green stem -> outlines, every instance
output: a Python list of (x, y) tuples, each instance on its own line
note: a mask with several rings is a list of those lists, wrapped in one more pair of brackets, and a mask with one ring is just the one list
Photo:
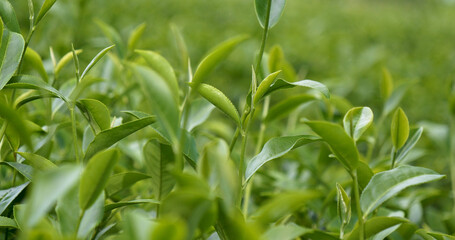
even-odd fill
[(365, 238), (365, 229), (363, 215), (360, 204), (360, 199), (359, 188), (357, 172), (355, 171), (351, 174), (353, 177), (353, 181), (354, 185), (353, 188), (355, 197), (356, 207), (358, 217), (359, 229), (359, 240), (364, 240)]
[(393, 147), (392, 152), (391, 158), (392, 158), (391, 168), (392, 170), (395, 166), (396, 159), (397, 153), (398, 151), (394, 148), (396, 147)]
[(259, 71), (263, 55), (267, 38), (268, 34), (269, 24), (270, 17), (271, 5), (272, 0), (268, 0), (267, 6), (266, 17), (263, 34), (260, 48), (259, 53), (256, 64), (255, 72), (256, 76), (260, 77), (259, 75), (260, 71)]
[(70, 110), (72, 127), (72, 132), (74, 144), (74, 147), (76, 159), (77, 164), (81, 163), (80, 162), (79, 148), (77, 136), (76, 119), (74, 112), (75, 108), (74, 104), (73, 106), (70, 106)]

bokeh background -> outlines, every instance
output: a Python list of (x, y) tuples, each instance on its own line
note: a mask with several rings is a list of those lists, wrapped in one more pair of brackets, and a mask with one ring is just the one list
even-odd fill
[[(427, 149), (434, 149), (423, 159), (438, 171), (437, 159), (447, 157), (444, 138), (448, 133), (448, 99), (451, 83), (455, 78), (455, 1), (442, 0), (288, 0), (281, 20), (270, 32), (266, 51), (276, 44), (281, 46), (287, 58), (302, 79), (306, 78), (320, 81), (328, 85), (332, 92), (347, 98), (354, 106), (370, 106), (378, 116), (382, 108), (379, 85), (382, 77), (382, 67), (390, 71), (396, 86), (408, 82), (412, 84), (401, 105), (406, 112), (411, 123), (425, 126), (427, 138), (419, 142)], [(50, 68), (49, 46), (59, 58), (71, 50), (71, 43), (85, 52), (79, 56), (83, 66), (102, 48), (110, 44), (95, 21), (100, 20), (114, 27), (126, 42), (131, 31), (141, 23), (146, 23), (146, 30), (138, 45), (141, 48), (160, 52), (176, 67), (179, 60), (172, 42), (171, 25), (175, 25), (183, 34), (194, 69), (203, 56), (215, 45), (226, 39), (239, 34), (248, 34), (251, 38), (234, 52), (211, 77), (210, 83), (224, 90), (238, 107), (243, 101), (250, 83), (250, 69), (261, 40), (261, 29), (256, 19), (253, 0), (165, 0), (58, 0), (33, 37), (31, 47), (38, 51)], [(27, 32), (28, 20), (27, 1), (12, 1), (17, 12), (23, 32)], [(440, 161), (439, 170), (446, 171), (446, 161)], [(42, 1), (35, 1), (36, 6), (40, 6)], [(72, 74), (72, 69), (68, 68), (68, 74)]]

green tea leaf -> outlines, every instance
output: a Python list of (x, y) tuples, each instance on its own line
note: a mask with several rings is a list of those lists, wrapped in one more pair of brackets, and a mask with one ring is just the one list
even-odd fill
[(30, 228), (36, 225), (42, 217), (46, 214), (59, 198), (67, 192), (77, 183), (80, 176), (81, 168), (73, 165), (67, 165), (54, 169), (39, 173), (35, 177), (34, 184), (29, 194), (27, 203), (25, 207), (23, 219), (25, 220), (25, 227)]
[(277, 77), (281, 72), (281, 70), (279, 70), (268, 75), (260, 84), (257, 89), (256, 93), (254, 94), (253, 101), (253, 105), (255, 105), (260, 101), (267, 91), (272, 83), (274, 82)]
[[(73, 58), (73, 52), (71, 51), (67, 53), (60, 59), (60, 60), (56, 65), (54, 69), (54, 75), (57, 77), (60, 73), (64, 66), (66, 66)], [(84, 51), (82, 50), (75, 50), (76, 55), (78, 55)]]
[(7, 30), (3, 30), (3, 35), (2, 42), (0, 48), (0, 91), (4, 87), (15, 73), (18, 67), (21, 60), (23, 49), (24, 51), (24, 46), (25, 42), (21, 34), (15, 32), (11, 32)]
[(274, 240), (278, 239), (283, 240), (291, 240), (296, 239), (301, 236), (308, 232), (312, 232), (312, 229), (308, 229), (291, 223), (291, 224), (272, 226), (264, 233), (264, 239), (269, 240)]
[(131, 32), (131, 33), (128, 40), (128, 50), (129, 52), (133, 52), (136, 48), (138, 40), (141, 38), (145, 30), (147, 24), (143, 23), (139, 25)]
[(293, 67), (285, 58), (282, 48), (278, 45), (274, 45), (270, 50), (269, 52), (269, 56), (268, 67), (270, 72), (274, 72), (282, 69), (282, 73), (284, 77), (284, 79), (286, 79), (290, 82), (295, 82), (297, 78), (297, 75)]
[(332, 123), (328, 122), (318, 121), (311, 121), (306, 124), (327, 143), (332, 151), (335, 155), (337, 159), (341, 162), (348, 171), (352, 171), (356, 169), (358, 165), (359, 159), (359, 154), (353, 139), (346, 133), (342, 127), (337, 124)]
[(33, 168), (32, 167), (28, 165), (15, 162), (0, 162), (0, 165), (7, 165), (13, 168), (17, 171), (28, 180), (32, 181)]
[(0, 17), (0, 46), (1, 46), (3, 34), (4, 26), (1, 16)]
[(297, 95), (289, 97), (279, 102), (271, 107), (267, 115), (264, 120), (266, 122), (270, 122), (274, 120), (276, 120), (288, 115), (291, 112), (303, 104), (306, 103), (310, 102), (317, 99), (314, 95), (306, 94), (299, 94), (301, 95)]
[(45, 0), (34, 22), (34, 26), (38, 25), (38, 24), (50, 9), (54, 4), (57, 1), (55, 0)]
[(88, 73), (101, 59), (108, 51), (112, 49), (115, 45), (112, 45), (100, 51), (91, 61), (87, 66), (81, 75), (80, 77), (81, 81)]
[(359, 161), (358, 164), (356, 171), (357, 171), (357, 176), (359, 184), (359, 186), (361, 190), (365, 188), (366, 187), (373, 176), (374, 174), (372, 170), (367, 163), (363, 161)]
[(85, 213), (82, 218), (80, 224), (77, 234), (78, 239), (86, 239), (95, 228), (100, 224), (103, 219), (104, 213), (104, 203), (105, 201), (104, 192), (101, 192), (101, 193), (92, 205), (87, 209), (86, 209)]
[(421, 127), (417, 129), (412, 129), (410, 132), (410, 136), (407, 140), (405, 144), (398, 150), (396, 157), (396, 162), (398, 163), (402, 161), (417, 143), (421, 136), (423, 132), (423, 128)]
[(116, 50), (117, 50), (119, 57), (123, 59), (125, 56), (125, 50), (127, 50), (125, 47), (124, 42), (117, 30), (111, 26), (102, 21), (98, 19), (95, 19), (94, 23), (96, 23), (103, 33), (113, 45), (117, 46)]
[(370, 108), (366, 107), (357, 107), (348, 111), (348, 113), (344, 116), (343, 123), (345, 131), (349, 134), (350, 137), (354, 139), (355, 142), (360, 138), (362, 134), (366, 131), (373, 121), (373, 113)]
[(390, 96), (393, 90), (393, 79), (390, 73), (387, 68), (382, 68), (382, 77), (380, 86), (381, 94), (382, 99), (387, 100)]
[(398, 108), (395, 112), (393, 116), (391, 128), (391, 136), (393, 145), (396, 149), (400, 149), (406, 142), (408, 138), (409, 134), (409, 124), (407, 116), (401, 108)]
[(175, 161), (174, 155), (171, 146), (159, 143), (157, 140), (149, 140), (145, 145), (143, 151), (145, 163), (152, 178), (152, 186), (155, 197), (159, 201), (167, 195), (171, 191), (175, 184), (175, 180), (171, 172), (173, 165)]
[(336, 185), (337, 191), (337, 209), (338, 215), (342, 224), (346, 225), (350, 222), (351, 216), (351, 201), (349, 197), (341, 185), (337, 183)]
[(17, 229), (18, 227), (14, 219), (11, 219), (6, 217), (0, 216), (0, 228), (13, 228)]
[[(368, 238), (386, 229), (402, 223), (408, 222), (408, 220), (403, 218), (395, 217), (386, 217), (380, 216), (378, 217), (374, 217), (370, 219), (365, 222), (365, 237)], [(344, 240), (355, 240), (360, 239), (359, 233), (360, 233), (359, 225), (356, 225), (356, 226), (350, 233), (345, 236)]]
[(171, 28), (172, 34), (174, 38), (176, 51), (176, 55), (178, 56), (181, 63), (181, 68), (185, 73), (188, 69), (189, 61), (188, 51), (182, 34), (180, 30), (173, 24), (171, 24)]
[(22, 60), (26, 62), (37, 71), (42, 79), (46, 82), (48, 82), (48, 76), (43, 64), (42, 60), (39, 54), (29, 47), (28, 46), (24, 56), (24, 60)]
[(455, 236), (451, 236), (447, 234), (440, 233), (434, 232), (427, 232), (427, 234), (433, 237), (437, 240), (455, 240)]
[(111, 124), (110, 115), (108, 108), (101, 102), (97, 100), (93, 99), (82, 99), (78, 101), (82, 104), (78, 104), (79, 110), (80, 108), (82, 112), (88, 113), (87, 114), (89, 118), (89, 122), (93, 122), (96, 127), (96, 132), (103, 131), (109, 129)]
[(44, 171), (54, 169), (58, 167), (54, 164), (54, 163), (47, 159), (39, 155), (32, 153), (20, 152), (16, 152), (23, 157), (24, 157), (26, 163), (27, 163), (31, 166), (36, 170), (40, 171)]
[(4, 24), (8, 30), (15, 32), (20, 34), (20, 27), (14, 9), (8, 0), (0, 0), (0, 16)]
[(185, 120), (186, 122), (186, 129), (189, 133), (190, 132), (196, 127), (200, 125), (207, 120), (209, 116), (215, 107), (213, 107), (215, 106), (203, 98), (199, 98), (197, 99), (192, 101), (190, 107), (189, 106), (188, 120), (186, 120), (182, 118), (182, 127)]
[(35, 76), (27, 75), (19, 75), (21, 76), (16, 76), (12, 78), (10, 82), (5, 86), (5, 89), (9, 88), (12, 89), (32, 89), (44, 91), (54, 95), (66, 102), (68, 102), (68, 100), (61, 92), (54, 88), (50, 85), (39, 78)]
[(278, 220), (288, 214), (292, 213), (296, 211), (305, 205), (308, 201), (316, 199), (321, 197), (321, 193), (317, 191), (313, 190), (304, 190), (306, 191), (293, 192), (281, 193), (261, 206), (252, 217), (254, 219), (262, 224), (266, 224), (274, 222)]
[(323, 94), (326, 98), (330, 98), (330, 93), (327, 87), (323, 84), (316, 81), (310, 80), (302, 80), (295, 82), (289, 82), (285, 80), (281, 79), (278, 79), (270, 86), (264, 96), (268, 95), (278, 90), (282, 89), (286, 89), (296, 87), (304, 87), (313, 89), (318, 91)]
[(249, 180), (256, 171), (263, 165), (267, 162), (280, 157), (284, 155), (294, 149), (309, 143), (315, 142), (321, 139), (314, 136), (306, 135), (299, 135), (297, 136), (291, 136), (279, 137), (273, 138), (266, 143), (260, 153), (252, 158), (247, 164), (245, 175), (245, 182)]
[(113, 169), (117, 162), (120, 154), (118, 150), (114, 149), (111, 149), (98, 153), (91, 158), (90, 159), (81, 177), (79, 193), (79, 205), (82, 210), (86, 210), (92, 205), (102, 192), (105, 187), (107, 183), (109, 178), (113, 171)]
[(406, 188), (417, 185), (441, 179), (445, 176), (438, 174), (432, 170), (420, 167), (406, 166), (400, 166), (394, 169), (378, 173), (373, 176), (370, 182), (362, 192), (360, 200), (362, 210), (365, 218), (373, 211), (383, 203), (397, 194)]
[(107, 148), (111, 146), (116, 143), (122, 139), (143, 128), (155, 122), (155, 117), (148, 117), (128, 122), (116, 127), (105, 130), (100, 132), (90, 144), (88, 147), (84, 157), (84, 163), (98, 152)]
[[(239, 114), (237, 110), (230, 100), (231, 99), (227, 98), (225, 94), (216, 88), (210, 85), (206, 84), (199, 84), (199, 85), (196, 90), (197, 90), (199, 94), (210, 102), (214, 105), (220, 110), (233, 119), (239, 126), (241, 125), (240, 118)], [(194, 88), (194, 84), (190, 85)]]
[[(269, 29), (276, 25), (278, 22), (281, 16), (285, 6), (286, 2), (286, 0), (255, 0), (255, 8), (257, 17), (260, 24), (263, 29), (267, 25)], [(269, 21), (270, 22), (266, 23), (268, 13), (269, 15)], [(270, 2), (272, 6), (268, 6), (268, 2)]]
[(136, 172), (122, 172), (124, 173), (120, 173), (110, 176), (106, 186), (106, 192), (108, 193), (108, 197), (114, 195), (119, 192), (130, 187), (136, 183), (137, 182), (146, 179), (151, 178), (151, 176), (142, 173)]
[(110, 204), (107, 204), (104, 209), (105, 212), (108, 212), (118, 208), (132, 205), (145, 204), (160, 204), (160, 202), (156, 200), (152, 199), (137, 199), (135, 200), (127, 201), (123, 201)]
[(0, 201), (0, 215), (4, 213), (4, 212), (13, 201), (18, 197), (20, 193), (24, 191), (24, 189), (28, 186), (30, 182), (26, 182), (26, 183), (7, 189), (5, 195), (1, 196)]
[(146, 98), (152, 106), (153, 113), (156, 115), (157, 121), (162, 127), (164, 136), (173, 144), (177, 145), (179, 142), (181, 132), (180, 125), (179, 108), (169, 84), (160, 76), (149, 68), (136, 65), (134, 65), (137, 74), (140, 79), (141, 86)]
[(142, 56), (145, 60), (148, 66), (152, 69), (165, 80), (169, 87), (172, 93), (172, 95), (175, 99), (175, 102), (179, 103), (179, 88), (176, 76), (174, 71), (172, 67), (166, 59), (156, 52), (143, 50), (136, 50), (136, 52)]
[(409, 89), (411, 85), (411, 83), (404, 83), (396, 88), (391, 94), (389, 98), (387, 100), (384, 105), (384, 109), (382, 115), (386, 116), (394, 110), (399, 104), (403, 98), (406, 93)]
[(196, 87), (205, 80), (208, 75), (221, 61), (225, 60), (238, 44), (246, 40), (248, 38), (244, 36), (237, 36), (226, 41), (220, 44), (213, 49), (199, 64), (194, 74), (192, 81), (192, 86)]

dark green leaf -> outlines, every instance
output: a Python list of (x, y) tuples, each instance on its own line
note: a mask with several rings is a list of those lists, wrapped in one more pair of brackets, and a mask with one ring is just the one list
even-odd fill
[(261, 152), (250, 160), (247, 164), (245, 175), (245, 181), (248, 181), (257, 170), (263, 165), (267, 162), (280, 157), (284, 155), (294, 149), (306, 144), (321, 140), (318, 138), (313, 136), (307, 135), (299, 135), (297, 136), (291, 136), (279, 137), (273, 138), (266, 143), (263, 148)]
[(95, 201), (103, 191), (114, 168), (119, 158), (119, 151), (115, 149), (110, 149), (105, 151), (98, 153), (91, 158), (90, 159), (81, 177), (79, 193), (79, 206), (84, 210), (88, 209)]
[(397, 194), (406, 188), (440, 179), (445, 176), (438, 174), (432, 170), (420, 167), (406, 166), (401, 166), (394, 169), (375, 174), (363, 191), (360, 200), (361, 206), (365, 217), (369, 215), (373, 211), (383, 203)]
[(0, 162), (0, 165), (7, 165), (15, 169), (16, 170), (27, 179), (31, 181), (32, 181), (32, 175), (33, 169), (32, 167), (28, 165), (15, 162)]
[(19, 195), (29, 184), (31, 182), (27, 182), (18, 186), (7, 189), (5, 195), (1, 196), (0, 201), (0, 215), (3, 214), (3, 213), (8, 207)]
[(23, 49), (24, 51), (24, 46), (25, 42), (21, 34), (15, 32), (11, 32), (7, 30), (3, 30), (3, 35), (2, 42), (0, 46), (0, 91), (4, 87), (15, 73), (18, 67), (21, 60)]
[[(286, 2), (286, 0), (255, 0), (255, 8), (257, 17), (260, 24), (263, 29), (267, 25), (269, 29), (270, 28), (277, 24), (281, 16), (285, 6)], [(269, 8), (270, 10), (269, 16), (269, 20), (268, 24), (266, 23), (268, 11)], [(267, 2), (271, 2), (271, 6), (269, 7)]]
[(154, 194), (156, 199), (160, 201), (164, 197), (170, 192), (175, 184), (175, 180), (171, 172), (174, 165), (175, 160), (173, 152), (171, 146), (164, 144), (159, 143), (157, 140), (151, 140), (146, 143), (143, 150), (145, 163), (152, 178), (152, 185)]
[(15, 221), (13, 220), (15, 219), (11, 219), (6, 217), (0, 216), (0, 228), (18, 228), (18, 227)]
[(84, 159), (85, 162), (98, 152), (107, 148), (111, 146), (122, 139), (139, 130), (151, 124), (155, 121), (155, 117), (148, 117), (128, 122), (116, 127), (109, 129), (103, 131), (96, 135), (94, 140), (89, 145), (85, 154)]
[(125, 189), (130, 187), (139, 181), (152, 177), (145, 174), (137, 172), (123, 172), (125, 173), (120, 173), (113, 175), (110, 177), (106, 186), (106, 190), (108, 194), (108, 196), (114, 195), (119, 192)]
[(66, 102), (68, 102), (67, 98), (59, 91), (54, 88), (50, 85), (39, 78), (34, 76), (28, 75), (19, 75), (21, 76), (16, 76), (12, 78), (10, 82), (5, 86), (5, 89), (9, 88), (12, 89), (32, 89), (44, 91), (54, 95)]
[(337, 124), (332, 123), (328, 122), (318, 121), (311, 121), (306, 123), (315, 133), (322, 137), (323, 140), (328, 144), (338, 160), (344, 165), (347, 170), (352, 171), (356, 169), (359, 161), (359, 154), (352, 138), (348, 136), (342, 127)]
[(6, 28), (13, 32), (20, 33), (20, 27), (17, 19), (16, 14), (12, 6), (9, 2), (8, 0), (0, 0), (0, 16)]

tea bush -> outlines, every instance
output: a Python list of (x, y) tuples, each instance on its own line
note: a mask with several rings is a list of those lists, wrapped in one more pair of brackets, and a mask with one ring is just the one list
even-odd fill
[[(455, 178), (453, 100), (451, 69), (454, 63), (451, 30), (455, 7), (449, 2), (402, 1), (396, 2), (355, 1), (333, 2), (266, 0), (217, 2), (213, 1), (66, 1), (62, 0), (16, 1), (0, 0), (0, 139), (0, 239), (386, 239), (455, 239)], [(170, 19), (176, 23), (160, 24)]]

